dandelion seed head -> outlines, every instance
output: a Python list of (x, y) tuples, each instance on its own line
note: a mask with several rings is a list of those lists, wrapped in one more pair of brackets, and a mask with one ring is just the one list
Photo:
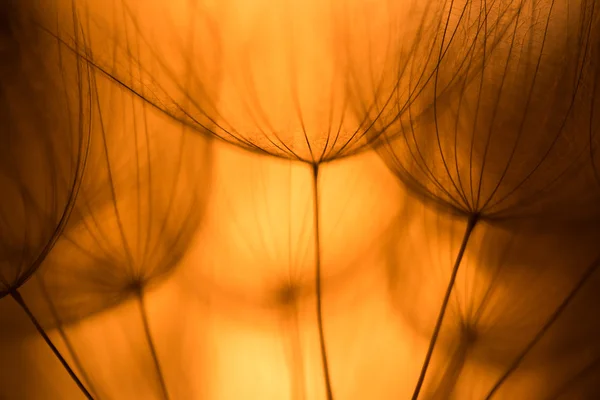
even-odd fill
[(109, 309), (143, 293), (168, 278), (182, 261), (195, 240), (202, 222), (211, 176), (211, 142), (202, 137), (195, 135), (152, 109), (121, 88), (114, 86), (100, 75), (96, 75), (94, 116), (95, 122), (87, 170), (70, 222), (43, 270), (41, 282), (45, 295), (40, 301), (49, 301), (55, 315), (46, 316), (51, 324), (68, 324)]
[(2, 195), (0, 206), (0, 297), (18, 289), (35, 273), (50, 251), (67, 223), (85, 166), (87, 137), (80, 124), (86, 124), (84, 99), (87, 92), (87, 82), (81, 74), (87, 67), (79, 57), (71, 56), (60, 57), (62, 47), (38, 31), (36, 24), (38, 16), (29, 5), (10, 2), (2, 7), (0, 19), (4, 19), (0, 36), (0, 48), (4, 55), (0, 62), (0, 132), (2, 144), (0, 148), (0, 191)]
[(380, 126), (386, 130), (379, 152), (395, 174), (412, 190), (428, 201), (461, 214), (479, 213), (481, 217), (498, 221), (532, 217), (552, 220), (556, 223), (572, 220), (582, 221), (599, 217), (598, 193), (588, 190), (593, 182), (589, 159), (591, 149), (595, 148), (598, 127), (596, 106), (598, 67), (598, 10), (589, 0), (565, 13), (565, 2), (555, 1), (550, 5), (525, 0), (499, 3), (460, 2), (454, 5), (461, 18), (442, 24), (435, 33), (445, 38), (434, 45), (432, 55), (438, 64), (419, 101), (405, 108), (394, 123)]
[[(200, 133), (218, 138), (251, 151), (315, 164), (349, 156), (368, 148), (370, 123), (353, 112), (348, 90), (357, 84), (364, 93), (362, 82), (364, 70), (355, 64), (362, 58), (368, 61), (372, 75), (366, 79), (382, 79), (386, 82), (376, 99), (393, 96), (394, 88), (393, 78), (404, 74), (398, 71), (397, 59), (405, 56), (410, 39), (404, 39), (402, 52), (392, 47), (409, 30), (414, 37), (417, 27), (399, 28), (416, 11), (424, 13), (418, 2), (387, 3), (383, 10), (364, 0), (338, 1), (281, 2), (228, 0), (216, 3), (211, 1), (192, 2), (183, 7), (167, 5), (152, 1), (142, 7), (131, 1), (119, 2), (113, 11), (93, 9), (94, 21), (90, 35), (93, 51), (93, 63), (118, 83), (139, 95), (164, 112)], [(362, 35), (354, 34), (358, 25), (363, 28)], [(160, 16), (158, 24), (147, 23), (156, 19)], [(114, 33), (106, 38), (106, 31)]]

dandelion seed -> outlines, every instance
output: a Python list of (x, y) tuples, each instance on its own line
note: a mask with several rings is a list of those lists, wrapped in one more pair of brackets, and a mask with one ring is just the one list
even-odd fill
[[(320, 395), (324, 388), (318, 336), (318, 322), (314, 311), (316, 303), (313, 181), (309, 167), (301, 163), (257, 155), (227, 146), (216, 146), (213, 195), (207, 215), (205, 235), (200, 239), (201, 245), (194, 252), (197, 256), (184, 283), (218, 322), (218, 332), (222, 329), (236, 337), (220, 340), (218, 365), (223, 365), (222, 378), (240, 380), (239, 387), (227, 389), (214, 389), (222, 396), (239, 396), (243, 393), (250, 393), (259, 380), (259, 371), (273, 369), (271, 375), (278, 385), (267, 384), (274, 397), (309, 399)], [(389, 194), (385, 185), (378, 185), (381, 173), (387, 172), (376, 156), (364, 154), (353, 163), (327, 164), (321, 167), (320, 219), (322, 322), (333, 395), (337, 390), (342, 398), (353, 386), (336, 385), (335, 376), (352, 375), (354, 364), (336, 362), (343, 349), (339, 338), (346, 339), (340, 331), (339, 315), (346, 313), (349, 302), (360, 301), (355, 297), (368, 296), (368, 289), (356, 290), (356, 284), (365, 275), (372, 277), (371, 261), (395, 204), (392, 200), (384, 208), (376, 193)], [(255, 346), (252, 341), (255, 335), (272, 337), (271, 341), (265, 344), (265, 357), (259, 365), (240, 366), (236, 360), (252, 353), (251, 349), (232, 352), (229, 341), (245, 343), (246, 334), (249, 348)], [(233, 364), (238, 365), (234, 374), (230, 368)], [(372, 172), (373, 163), (381, 168)]]
[[(557, 392), (554, 385), (528, 387), (520, 381), (528, 370), (539, 376), (552, 376), (551, 382), (565, 382), (572, 374), (565, 365), (582, 367), (588, 351), (596, 346), (597, 325), (591, 317), (599, 278), (594, 273), (596, 266), (598, 229), (537, 233), (527, 230), (516, 232), (508, 231), (482, 223), (472, 237), (454, 284), (422, 394), (423, 398), (486, 398), (492, 387), (498, 384), (499, 397), (517, 393), (538, 393), (518, 395), (530, 398), (544, 398), (543, 394)], [(434, 314), (441, 301), (453, 263), (452, 256), (460, 245), (462, 224), (459, 218), (446, 216), (417, 203), (407, 214), (413, 216), (397, 221), (405, 227), (397, 230), (403, 236), (397, 236), (390, 244), (388, 279), (393, 303), (400, 316), (418, 335), (427, 338), (434, 329), (434, 321), (427, 317)], [(518, 365), (514, 362), (523, 356)]]
[(547, 4), (526, 0), (505, 2), (445, 2), (446, 21), (440, 26), (441, 41), (434, 53), (437, 63), (433, 78), (425, 87), (424, 101), (431, 99), (431, 106), (418, 106), (412, 111), (413, 105), (392, 124), (373, 122), (384, 135), (378, 151), (391, 169), (406, 186), (423, 199), (453, 213), (468, 218), (461, 246), (458, 251), (413, 397), (418, 398), (427, 372), (466, 248), (475, 227), (481, 221), (505, 223), (527, 219), (536, 221), (535, 226), (555, 229), (566, 224), (584, 224), (599, 217), (598, 193), (589, 190), (593, 175), (589, 156), (594, 153), (597, 124), (595, 113), (596, 81), (600, 70), (597, 62), (598, 24), (598, 8), (593, 1), (582, 1), (578, 8), (565, 1), (553, 0)]
[[(294, 321), (298, 307), (316, 287), (319, 352), (326, 396), (333, 400), (336, 383), (332, 383), (325, 308), (331, 277), (326, 275), (323, 188), (324, 163), (354, 154), (373, 145), (398, 178), (418, 196), (463, 217), (450, 224), (462, 230), (460, 241), (451, 245), (449, 280), (437, 319), (433, 322), (408, 314), (425, 334), (433, 333), (413, 397), (447, 398), (460, 390), (473, 363), (509, 364), (487, 397), (511, 383), (542, 343), (553, 336), (580, 289), (578, 284), (567, 296), (556, 296), (554, 306), (543, 304), (545, 320), (526, 320), (526, 307), (549, 295), (531, 290), (514, 302), (505, 301), (502, 284), (520, 256), (523, 268), (533, 274), (550, 269), (520, 247), (533, 247), (538, 238), (522, 234), (513, 222), (528, 218), (537, 235), (548, 228), (583, 227), (599, 217), (598, 192), (588, 190), (597, 173), (595, 101), (597, 72), (597, 6), (586, 0), (578, 10), (564, 0), (467, 1), (415, 2), (397, 14), (397, 1), (379, 8), (361, 1), (338, 4), (246, 3), (192, 1), (170, 13), (164, 4), (113, 1), (104, 14), (86, 2), (79, 9), (86, 17), (89, 39), (84, 43), (60, 35), (70, 49), (94, 65), (96, 81), (108, 78), (120, 86), (117, 97), (136, 97), (132, 121), (103, 103), (95, 98), (96, 118), (90, 174), (66, 232), (47, 264), (41, 285), (50, 303), (53, 324), (70, 332), (103, 311), (120, 309), (129, 298), (136, 299), (137, 330), (147, 341), (146, 361), (152, 364), (156, 393), (169, 397), (143, 294), (170, 275), (187, 253), (204, 212), (196, 213), (191, 204), (204, 204), (204, 188), (192, 185), (199, 198), (191, 200), (176, 191), (153, 190), (177, 185), (190, 148), (206, 150), (203, 144), (187, 147), (193, 134), (172, 131), (157, 134), (145, 120), (153, 106), (191, 129), (253, 151), (310, 164), (306, 215), (291, 205), (289, 215), (300, 214), (308, 222), (297, 243), (303, 254), (291, 254), (294, 246), (268, 239), (277, 223), (261, 227), (258, 247), (245, 249), (268, 260), (262, 267), (296, 266), (290, 259), (302, 258), (315, 268), (307, 280), (301, 274), (277, 275), (248, 290), (235, 276), (235, 266), (216, 266), (218, 278), (202, 276), (201, 287), (218, 280), (212, 290), (220, 306), (235, 303), (238, 310), (278, 310), (293, 335), (289, 340), (293, 397), (305, 397), (303, 351)], [(424, 293), (433, 281), (432, 264), (422, 268), (429, 281), (399, 269), (398, 263), (423, 263), (422, 254), (411, 254), (393, 262), (389, 272), (412, 278)], [(498, 244), (484, 235), (501, 222), (512, 229), (499, 235), (503, 253), (476, 259)], [(511, 323), (529, 334), (507, 344)], [(583, 268), (587, 263), (549, 261), (562, 270)], [(175, 142), (181, 145), (164, 157), (154, 148), (166, 150)], [(121, 122), (135, 135), (119, 135)], [(261, 226), (257, 208), (248, 213)], [(142, 359), (133, 343), (134, 364)], [(287, 248), (289, 260), (282, 262), (281, 248)], [(506, 245), (504, 233), (518, 242)], [(471, 274), (487, 278), (470, 282)], [(486, 272), (499, 280), (488, 283)], [(242, 234), (246, 246), (252, 235)], [(217, 217), (233, 212), (226, 207)], [(297, 236), (283, 231), (283, 239)], [(175, 27), (185, 20), (181, 33)]]
[(76, 199), (87, 159), (89, 113), (86, 98), (89, 94), (88, 76), (89, 68), (81, 59), (65, 52), (60, 43), (37, 29), (40, 18), (33, 4), (8, 2), (0, 8), (0, 19), (3, 29), (0, 38), (0, 110), (2, 145), (0, 152), (0, 186), (2, 190), (0, 221), (0, 298), (10, 295), (18, 304), (84, 395), (89, 399), (91, 395), (53, 343), (19, 291), (45, 261), (68, 222)]
[[(361, 75), (354, 65), (356, 58), (371, 57), (373, 77), (390, 82), (389, 76), (401, 77), (416, 50), (395, 47), (396, 40), (407, 32), (397, 29), (407, 15), (404, 6), (388, 4), (385, 12), (361, 13), (370, 4), (361, 0), (346, 2), (242, 2), (235, 0), (220, 2), (191, 1), (182, 7), (151, 2), (142, 6), (126, 0), (111, 4), (111, 11), (87, 10), (94, 18), (94, 64), (107, 75), (169, 115), (202, 133), (214, 136), (252, 151), (315, 164), (351, 155), (365, 149), (374, 138), (366, 136), (372, 129), (364, 117), (356, 119), (347, 91)], [(398, 97), (400, 89), (394, 84), (379, 89), (378, 99)], [(131, 54), (123, 42), (139, 43), (141, 54)], [(356, 22), (367, 26), (366, 37), (354, 34)], [(133, 62), (140, 67), (133, 74), (125, 67)], [(417, 97), (416, 93), (404, 94), (407, 103)], [(401, 68), (396, 67), (398, 57), (405, 58)], [(422, 28), (410, 26), (412, 35)], [(116, 32), (107, 39), (105, 31)], [(353, 90), (364, 91), (361, 85)], [(429, 61), (431, 72), (434, 63)]]
[[(481, 218), (498, 221), (534, 217), (556, 221), (585, 220), (598, 215), (597, 193), (588, 191), (592, 175), (589, 156), (594, 147), (598, 125), (595, 106), (598, 70), (598, 8), (594, 2), (584, 0), (577, 9), (564, 1), (552, 0), (546, 7), (528, 0), (494, 4), (469, 1), (448, 10), (448, 22), (442, 27), (446, 37), (437, 52), (438, 66), (428, 89), (433, 92), (432, 106), (418, 116), (409, 109), (396, 125), (388, 128), (380, 152), (394, 173), (419, 195), (459, 214), (466, 215), (479, 214)], [(461, 18), (455, 22), (449, 17), (454, 13), (461, 13)]]
[[(400, 20), (407, 17), (398, 6), (389, 5), (390, 15), (376, 14), (377, 21), (366, 22), (381, 25), (381, 29), (370, 30), (368, 40), (348, 33), (359, 7), (319, 2), (197, 2), (187, 3), (185, 10), (168, 9), (162, 4), (146, 4), (142, 8), (124, 0), (112, 6), (112, 17), (94, 18), (95, 30), (91, 44), (94, 55), (86, 58), (107, 76), (175, 119), (203, 133), (217, 137), (251, 151), (304, 162), (312, 166), (314, 213), (315, 282), (317, 289), (317, 317), (322, 320), (321, 287), (321, 240), (319, 208), (319, 167), (322, 163), (354, 154), (365, 149), (374, 139), (368, 117), (355, 118), (348, 96), (348, 80), (357, 76), (347, 55), (357, 56), (361, 52), (377, 65), (374, 77), (390, 68), (395, 78), (402, 77), (415, 49), (396, 49), (393, 42), (404, 33), (395, 31)], [(405, 98), (410, 103), (419, 92), (401, 93), (404, 88), (394, 85), (381, 89), (376, 98)], [(333, 399), (328, 370), (322, 321), (319, 321), (323, 363), (328, 398)], [(106, 40), (103, 32), (108, 25), (118, 33)], [(156, 19), (147, 15), (161, 15), (161, 26), (147, 23)], [(135, 53), (128, 50), (131, 42), (144, 51)], [(396, 67), (398, 54), (406, 58), (401, 68)], [(179, 35), (175, 27), (180, 23), (184, 28), (186, 35)], [(376, 48), (371, 43), (381, 41), (387, 44)], [(98, 15), (85, 6), (87, 15)]]
[[(157, 387), (163, 399), (169, 397), (167, 384), (160, 366), (159, 356), (152, 337), (146, 303), (146, 294), (172, 274), (191, 246), (202, 221), (210, 180), (211, 146), (210, 142), (163, 118), (138, 99), (97, 73), (92, 73), (92, 80), (96, 93), (94, 97), (94, 118), (87, 172), (74, 207), (73, 216), (40, 274), (41, 284), (51, 312), (46, 318), (50, 324), (66, 329), (97, 314), (119, 306), (130, 300), (137, 302), (142, 330), (147, 342), (151, 361), (154, 365)], [(78, 354), (88, 373), (94, 371), (93, 360), (85, 360)], [(103, 389), (95, 382), (97, 390)]]

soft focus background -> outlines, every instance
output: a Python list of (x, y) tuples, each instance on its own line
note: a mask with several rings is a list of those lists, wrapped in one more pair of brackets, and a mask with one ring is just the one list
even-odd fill
[[(316, 316), (313, 189), (311, 166), (300, 161), (260, 154), (200, 134), (147, 104), (98, 72), (89, 76), (97, 90), (90, 132), (99, 141), (91, 146), (86, 204), (75, 211), (67, 242), (57, 243), (45, 269), (28, 281), (21, 291), (56, 344), (97, 399), (161, 399), (160, 382), (144, 332), (141, 303), (127, 294), (129, 271), (122, 265), (121, 229), (130, 233), (134, 264), (149, 277), (143, 303), (170, 399), (212, 400), (325, 400)], [(335, 71), (349, 47), (351, 63), (369, 57), (371, 65), (352, 68), (353, 75), (373, 77), (399, 73), (389, 42), (416, 40), (416, 21), (434, 16), (443, 2), (402, 0), (279, 1), (107, 0), (78, 0), (75, 4), (83, 30), (75, 35), (71, 1), (57, 0), (52, 4), (35, 5), (45, 23), (69, 42), (76, 36), (93, 50), (88, 55), (114, 74), (137, 78), (138, 90), (178, 117), (182, 116), (174, 104), (204, 107), (210, 115), (194, 115), (202, 124), (226, 125), (260, 147), (275, 137), (308, 158), (303, 129), (310, 130), (309, 138), (322, 147), (324, 135), (333, 135), (334, 120), (357, 125), (342, 94), (344, 85)], [(324, 330), (335, 400), (406, 399), (411, 397), (467, 221), (425, 205), (400, 184), (376, 152), (367, 148), (359, 154), (326, 163), (319, 168), (319, 202)], [(423, 399), (482, 399), (539, 330), (598, 255), (600, 233), (594, 223), (546, 231), (529, 224), (508, 229), (483, 223), (477, 226), (468, 247), (422, 394)], [(504, 383), (494, 399), (593, 399), (600, 395), (597, 377), (600, 325), (597, 321), (600, 278), (592, 276), (575, 300)], [(81, 399), (80, 393), (13, 299), (0, 298), (0, 400)], [(42, 293), (48, 274), (63, 274), (53, 293), (65, 308), (61, 324)], [(152, 210), (168, 219), (168, 229), (160, 230), (136, 214), (141, 210), (151, 218)], [(378, 103), (391, 83), (381, 78), (381, 94), (362, 87), (354, 89)], [(77, 236), (89, 215), (94, 215), (95, 233)], [(284, 38), (285, 26), (292, 20), (298, 27), (293, 42)], [(343, 14), (344, 24), (318, 23), (320, 17)], [(111, 204), (118, 204), (129, 225), (121, 228)], [(186, 171), (174, 190), (169, 176), (180, 169)], [(577, 1), (556, 0), (557, 7), (577, 7)], [(299, 104), (295, 104), (289, 90), (300, 86)], [(200, 8), (211, 18), (199, 23), (195, 16)], [(339, 34), (353, 24), (362, 34)], [(240, 49), (256, 48), (248, 62)], [(68, 249), (76, 241), (86, 258)], [(139, 180), (143, 173), (153, 177), (153, 186)], [(156, 155), (141, 163), (135, 156), (146, 153)], [(110, 196), (97, 186), (118, 188)], [(175, 207), (163, 196), (176, 198)]]

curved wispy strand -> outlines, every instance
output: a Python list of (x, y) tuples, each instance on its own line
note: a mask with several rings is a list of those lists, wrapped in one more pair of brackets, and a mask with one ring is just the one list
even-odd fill
[[(600, 10), (595, 1), (583, 0), (575, 5), (565, 0), (551, 0), (546, 3), (529, 0), (513, 0), (496, 2), (475, 0), (441, 2), (445, 15), (436, 31), (440, 36), (432, 55), (437, 62), (433, 75), (423, 88), (422, 100), (427, 103), (414, 102), (391, 123), (372, 117), (375, 136), (381, 137), (377, 150), (391, 170), (415, 195), (441, 208), (464, 217), (467, 222), (449, 279), (413, 396), (413, 400), (419, 397), (444, 320), (465, 253), (477, 227), (482, 220), (500, 222), (529, 220), (529, 225), (539, 229), (560, 228), (565, 224), (586, 224), (600, 217), (600, 192), (591, 190), (594, 176), (590, 156), (595, 151), (597, 126), (596, 111), (597, 80), (600, 69), (598, 48), (600, 33), (598, 29)], [(362, 116), (372, 114), (359, 97), (356, 109)]]
[[(238, 331), (259, 329), (269, 331), (277, 339), (270, 345), (264, 347), (265, 360), (259, 363), (262, 368), (273, 368), (275, 376), (279, 376), (271, 389), (275, 393), (298, 400), (310, 397), (310, 368), (307, 353), (308, 344), (305, 329), (308, 320), (312, 326), (313, 316), (311, 304), (314, 300), (315, 290), (310, 266), (314, 265), (312, 202), (310, 194), (310, 177), (305, 166), (285, 160), (261, 157), (221, 146), (217, 156), (215, 175), (214, 201), (211, 205), (206, 237), (198, 251), (200, 260), (195, 268), (189, 272), (188, 288), (202, 303), (206, 303), (221, 316), (232, 318)], [(240, 388), (231, 392), (240, 395), (249, 389), (241, 384)], [(252, 371), (245, 370), (246, 365), (242, 363), (240, 373), (252, 375)], [(228, 349), (222, 349), (223, 358), (229, 357)], [(229, 375), (229, 366), (225, 366), (223, 373)], [(254, 362), (246, 366), (254, 370)], [(276, 372), (283, 367), (287, 372)], [(237, 354), (231, 362), (237, 363)]]
[(52, 40), (36, 29), (31, 22), (31, 15), (9, 2), (2, 10), (3, 26), (9, 30), (2, 38), (3, 46), (0, 81), (2, 136), (0, 167), (2, 191), (1, 242), (3, 256), (0, 272), (0, 298), (17, 289), (30, 278), (50, 251), (68, 220), (76, 198), (86, 162), (89, 137), (88, 102), (89, 90), (86, 86), (88, 68), (82, 60), (69, 54)]
[[(424, 399), (466, 398), (502, 398), (507, 397), (545, 399), (566, 391), (594, 367), (592, 356), (597, 353), (599, 325), (592, 316), (598, 300), (598, 229), (540, 233), (528, 231), (512, 232), (482, 223), (472, 236), (454, 284), (427, 377), (420, 393)], [(399, 228), (389, 247), (387, 280), (392, 303), (403, 321), (419, 336), (427, 338), (434, 329), (434, 316), (444, 294), (448, 278), (453, 271), (453, 256), (460, 246), (464, 221), (430, 210), (419, 204), (414, 204), (399, 221)], [(544, 386), (526, 384), (528, 373), (548, 382)]]
[[(90, 67), (83, 59), (71, 53), (55, 38), (38, 29), (41, 20), (52, 22), (52, 18), (41, 14), (33, 3), (6, 1), (0, 7), (0, 112), (2, 144), (0, 148), (0, 185), (2, 196), (0, 203), (0, 298), (9, 295), (16, 301), (54, 354), (87, 399), (91, 396), (31, 310), (19, 290), (38, 270), (48, 257), (69, 221), (80, 187), (88, 157), (90, 125)], [(79, 31), (72, 34), (75, 43), (82, 39)]]
[(435, 55), (438, 64), (434, 76), (426, 90), (433, 103), (417, 116), (410, 108), (394, 125), (385, 127), (384, 143), (378, 150), (393, 172), (416, 193), (426, 199), (462, 215), (478, 214), (481, 218), (501, 220), (533, 216), (558, 221), (599, 217), (598, 193), (589, 190), (593, 179), (590, 157), (596, 146), (597, 118), (597, 81), (600, 71), (598, 45), (600, 38), (599, 22), (600, 8), (594, 1), (583, 0), (575, 5), (568, 1), (554, 0), (544, 3), (527, 0), (492, 2), (470, 0), (450, 3), (446, 24), (441, 27), (444, 37)]
[[(318, 201), (315, 201), (314, 178), (311, 168), (303, 163), (252, 154), (229, 146), (217, 146), (215, 156), (215, 182), (205, 230), (192, 258), (196, 261), (183, 271), (187, 271), (185, 285), (218, 324), (213, 330), (223, 329), (223, 340), (214, 345), (220, 358), (216, 374), (224, 379), (240, 380), (239, 386), (229, 389), (213, 389), (225, 397), (238, 397), (251, 392), (260, 371), (272, 371), (274, 382), (268, 386), (274, 396), (283, 398), (306, 399), (330, 394), (342, 398), (356, 386), (343, 384), (345, 376), (353, 373), (355, 364), (336, 361), (344, 350), (339, 342), (348, 340), (340, 327), (340, 315), (346, 315), (348, 303), (358, 302), (357, 296), (368, 296), (359, 278), (370, 273), (373, 254), (395, 204), (384, 210), (377, 194), (389, 193), (378, 180), (380, 171), (387, 172), (374, 154), (367, 161), (376, 161), (381, 168), (372, 174), (365, 156), (356, 163), (328, 164), (320, 167)], [(239, 359), (251, 358), (255, 351), (265, 355), (258, 362), (239, 363)], [(266, 334), (272, 341), (264, 342), (264, 348), (254, 349), (254, 339), (261, 341)], [(354, 363), (365, 361), (357, 353)], [(231, 346), (242, 346), (236, 351), (229, 349), (232, 336)], [(358, 280), (362, 290), (355, 289)], [(320, 263), (317, 275), (316, 258)], [(235, 373), (231, 371), (232, 364), (236, 365)]]
[[(58, 327), (69, 346), (69, 327), (104, 311), (115, 308), (130, 300), (138, 303), (143, 330), (155, 369), (154, 374), (162, 398), (169, 397), (150, 329), (146, 307), (146, 293), (172, 274), (192, 245), (202, 221), (211, 179), (211, 143), (153, 110), (148, 105), (94, 70), (91, 76), (95, 91), (93, 99), (93, 125), (87, 170), (70, 221), (42, 269), (39, 276), (42, 293), (38, 307), (40, 316), (46, 324)], [(86, 360), (75, 354), (92, 380), (93, 360)], [(101, 396), (102, 382), (89, 383)]]
[[(376, 106), (383, 105), (386, 114), (397, 113), (394, 101), (402, 101), (406, 107), (418, 97), (421, 84), (407, 87), (409, 68), (425, 67), (430, 73), (419, 78), (420, 83), (431, 80), (435, 64), (430, 56), (432, 44), (427, 35), (440, 13), (431, 16), (435, 7), (424, 7), (415, 1), (412, 9), (389, 1), (379, 12), (362, 0), (346, 2), (322, 1), (299, 2), (279, 1), (246, 2), (231, 0), (216, 3), (197, 0), (189, 2), (182, 9), (153, 1), (142, 5), (126, 0), (111, 2), (107, 9), (101, 11), (86, 3), (81, 8), (92, 17), (94, 59), (90, 61), (104, 73), (164, 112), (196, 130), (252, 151), (316, 164), (354, 154), (365, 149), (374, 140), (371, 117), (383, 111), (370, 107), (368, 116), (354, 114), (349, 90), (376, 97)], [(370, 79), (377, 80), (378, 88), (366, 88), (362, 83), (363, 65), (367, 65)], [(135, 43), (143, 50), (133, 54), (123, 43)], [(404, 21), (417, 11), (419, 20), (407, 27)], [(133, 62), (138, 66), (133, 74), (125, 67)]]

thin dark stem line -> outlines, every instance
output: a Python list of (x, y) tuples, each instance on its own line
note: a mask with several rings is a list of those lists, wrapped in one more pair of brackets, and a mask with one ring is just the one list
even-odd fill
[(590, 374), (598, 370), (600, 366), (600, 358), (595, 358), (592, 362), (588, 363), (585, 367), (576, 374), (569, 379), (557, 389), (557, 392), (551, 396), (548, 397), (547, 400), (553, 400), (564, 399), (568, 394), (570, 390), (577, 388), (576, 384), (581, 380), (588, 378)]
[(140, 312), (142, 317), (143, 327), (146, 340), (149, 347), (155, 368), (158, 376), (161, 389), (164, 399), (168, 400), (169, 396), (165, 380), (163, 375), (155, 345), (152, 337), (149, 325), (147, 312), (144, 301), (144, 295), (142, 289), (137, 293), (137, 297), (140, 308)]
[(447, 367), (438, 383), (435, 391), (431, 398), (432, 399), (447, 399), (451, 397), (456, 389), (460, 376), (463, 371), (467, 360), (470, 344), (466, 338), (463, 338), (455, 350), (449, 361), (449, 365)]
[(82, 382), (86, 384), (91, 394), (93, 394), (97, 400), (99, 397), (95, 388), (91, 380), (85, 371), (79, 357), (65, 331), (63, 327), (63, 323), (42, 279), (38, 276), (38, 280), (37, 278), (38, 285), (48, 305), (53, 318), (56, 323), (56, 327), (73, 361), (74, 366), (79, 370)]
[(432, 356), (442, 324), (447, 307), (449, 303), (450, 297), (458, 272), (462, 260), (470, 237), (478, 220), (478, 215), (474, 214), (469, 218), (459, 251), (456, 257), (452, 272), (437, 320), (434, 329), (418, 380), (412, 396), (412, 400), (417, 400), (419, 396)]
[(23, 310), (26, 314), (44, 340), (77, 386), (85, 397), (89, 400), (95, 400), (92, 396), (61, 354), (31, 311), (20, 294), (16, 290), (10, 292), (11, 296)]
[(578, 281), (573, 288), (560, 304), (533, 338), (523, 350), (510, 365), (494, 385), (489, 392), (485, 399), (490, 400), (507, 380), (518, 368), (529, 353), (552, 327), (592, 276), (596, 272), (600, 266), (600, 257), (589, 266)]
[(314, 221), (315, 258), (315, 284), (316, 288), (317, 318), (321, 357), (326, 390), (327, 400), (333, 400), (333, 394), (330, 377), (328, 360), (325, 341), (323, 324), (322, 307), (321, 272), (321, 260), (320, 237), (319, 220), (320, 222), (319, 207), (319, 193), (318, 186), (319, 164), (313, 164), (313, 187)]

